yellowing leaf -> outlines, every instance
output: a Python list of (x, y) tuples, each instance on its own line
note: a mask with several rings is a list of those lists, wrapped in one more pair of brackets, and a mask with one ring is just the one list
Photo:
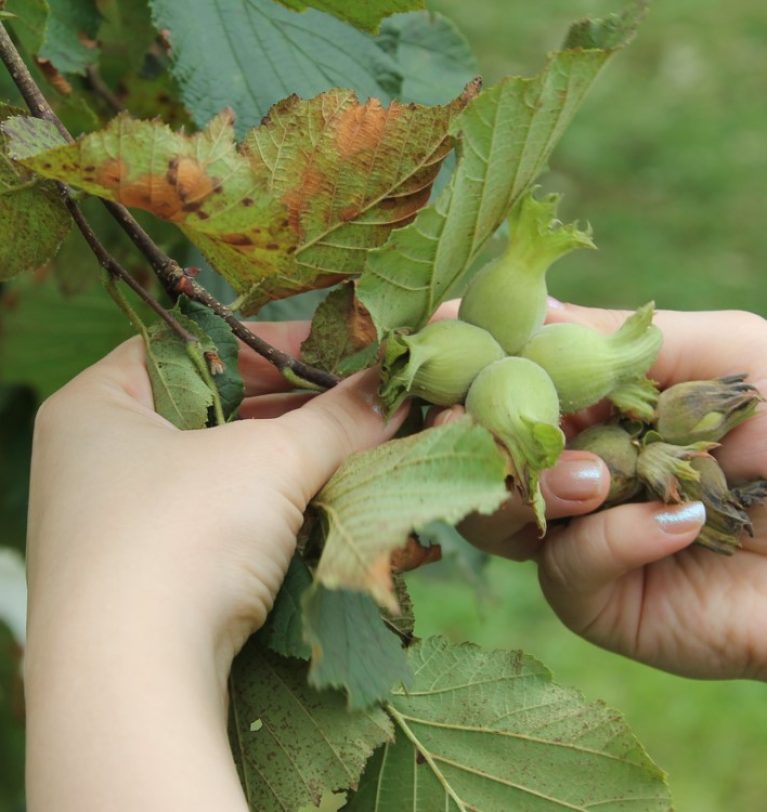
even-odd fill
[(118, 116), (102, 131), (84, 137), (75, 144), (49, 150), (48, 127), (25, 119), (12, 119), (3, 127), (11, 143), (12, 157), (39, 173), (128, 206), (142, 208), (179, 226), (243, 298), (242, 312), (253, 313), (270, 300), (329, 285), (362, 271), (367, 249), (383, 244), (391, 230), (410, 221), (426, 202), (441, 164), (453, 145), (447, 133), (452, 119), (474, 92), (473, 86), (453, 104), (434, 108), (394, 103), (385, 108), (375, 99), (361, 105), (352, 91), (334, 90), (306, 102), (292, 96), (274, 107), (260, 128), (251, 131), (241, 148), (235, 144), (232, 114), (222, 113), (201, 132), (187, 137), (157, 122), (136, 121), (125, 115)]
[(319, 11), (329, 13), (363, 30), (375, 32), (384, 17), (400, 12), (407, 12), (425, 8), (425, 0), (363, 0), (363, 2), (349, 2), (349, 0), (277, 0), (287, 7), (297, 11), (302, 11), (308, 8), (313, 8)]
[(404, 545), (410, 532), (438, 518), (454, 524), (472, 511), (491, 512), (507, 498), (505, 485), (506, 465), (490, 433), (467, 417), (407, 438), (391, 441), (373, 450), (351, 456), (315, 499), (315, 505), (323, 511), (327, 524), (327, 536), (324, 550), (315, 575), (316, 580), (331, 589), (342, 588), (368, 592), (377, 602), (393, 611), (398, 607), (392, 588), (389, 558), (393, 550)]

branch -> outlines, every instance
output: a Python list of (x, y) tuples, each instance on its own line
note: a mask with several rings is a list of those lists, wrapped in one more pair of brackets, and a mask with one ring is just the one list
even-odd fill
[[(307, 382), (323, 389), (331, 388), (339, 382), (339, 378), (302, 362), (279, 350), (250, 331), (235, 315), (185, 272), (178, 263), (162, 251), (132, 216), (124, 206), (110, 201), (102, 201), (107, 209), (148, 261), (169, 295), (175, 299), (182, 293), (206, 306), (226, 321), (234, 334), (244, 343), (272, 364), (290, 380)], [(68, 143), (73, 143), (74, 139), (49, 105), (20, 56), (4, 25), (0, 21), (0, 58), (5, 64), (14, 82), (24, 98), (33, 116), (52, 122)], [(118, 265), (101, 246), (111, 263)], [(65, 201), (69, 199), (69, 191), (66, 189)], [(80, 212), (81, 221), (86, 223)]]

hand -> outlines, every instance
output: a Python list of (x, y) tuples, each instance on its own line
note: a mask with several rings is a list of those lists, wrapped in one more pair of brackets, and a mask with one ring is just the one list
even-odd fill
[[(551, 605), (568, 627), (600, 646), (672, 672), (693, 677), (767, 679), (767, 507), (751, 509), (755, 538), (744, 538), (744, 547), (728, 558), (691, 544), (706, 517), (699, 503), (680, 507), (648, 503), (623, 505), (574, 520), (565, 528), (554, 528), (544, 541), (529, 553), (538, 563), (541, 586)], [(664, 388), (681, 381), (712, 378), (735, 372), (748, 372), (750, 384), (767, 393), (767, 322), (755, 315), (741, 312), (682, 313), (661, 311), (654, 320), (664, 333), (664, 344), (659, 359), (648, 375)], [(715, 454), (731, 482), (767, 478), (767, 414), (762, 408), (756, 416), (730, 433)], [(566, 305), (550, 310), (549, 321), (573, 321), (612, 333), (628, 314)]]
[[(30, 809), (87, 810), (246, 809), (226, 740), (226, 682), (233, 655), (265, 618), (290, 562), (306, 505), (350, 453), (383, 442), (397, 430), (397, 420), (386, 426), (375, 404), (376, 372), (364, 373), (319, 396), (295, 395), (274, 368), (247, 349), (240, 356), (247, 397), (240, 412), (246, 419), (203, 431), (180, 431), (155, 413), (142, 342), (132, 339), (80, 375), (44, 404), (37, 419), (33, 453), (28, 547), (29, 615), (26, 669), (28, 720)], [(263, 337), (294, 355), (309, 329), (306, 324), (255, 325)]]

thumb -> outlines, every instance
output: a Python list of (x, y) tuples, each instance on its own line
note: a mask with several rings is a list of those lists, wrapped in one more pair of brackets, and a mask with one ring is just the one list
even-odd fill
[(395, 434), (408, 410), (402, 410), (387, 422), (377, 396), (379, 381), (379, 369), (366, 370), (343, 381), (335, 387), (314, 398), (302, 407), (285, 414), (276, 421), (287, 433), (293, 446), (300, 450), (300, 479), (307, 501), (326, 483), (348, 456), (355, 452), (374, 447), (389, 439)]
[(545, 540), (537, 558), (540, 582), (547, 599), (566, 624), (576, 630), (582, 626), (582, 620), (594, 617), (612, 592), (615, 582), (630, 572), (680, 551), (694, 541), (706, 519), (704, 505), (700, 501), (671, 506), (660, 503), (626, 504), (575, 520), (565, 529)]

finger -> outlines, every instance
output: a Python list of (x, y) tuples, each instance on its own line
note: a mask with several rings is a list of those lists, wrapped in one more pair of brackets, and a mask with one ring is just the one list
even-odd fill
[(271, 419), (280, 417), (288, 412), (302, 407), (312, 398), (316, 397), (316, 393), (295, 392), (297, 393), (285, 393), (262, 395), (245, 399), (242, 403), (239, 410), (239, 416), (244, 419)]
[[(766, 322), (757, 315), (741, 311), (720, 311), (688, 312), (659, 310), (653, 320), (663, 333), (663, 344), (657, 360), (647, 375), (664, 387), (681, 381), (702, 380), (740, 372), (748, 372), (755, 386), (764, 385), (767, 372), (764, 368), (763, 346), (767, 337)], [(584, 307), (577, 305), (550, 302), (546, 323), (567, 322), (581, 324), (606, 333), (614, 333), (632, 312)]]
[[(287, 391), (294, 388), (269, 361), (241, 342), (238, 362), (245, 386), (245, 394), (248, 396)], [(246, 325), (251, 331), (274, 347), (294, 357), (299, 357), (302, 342), (308, 337), (310, 330), (310, 321), (286, 321), (284, 322), (250, 322)]]
[(449, 319), (457, 319), (461, 300), (459, 299), (453, 299), (443, 303), (437, 310), (436, 310), (431, 319), (431, 321), (437, 321)]
[(678, 552), (693, 542), (705, 521), (705, 508), (699, 501), (671, 507), (660, 503), (627, 504), (578, 519), (545, 541), (538, 556), (539, 574), (543, 589), (554, 608), (560, 611), (562, 606), (573, 605), (579, 598), (586, 602), (592, 598), (598, 598), (618, 580), (632, 571)]
[[(602, 460), (591, 452), (566, 450), (555, 466), (542, 472), (540, 484), (546, 507), (546, 518), (552, 520), (567, 517), (580, 516), (594, 511), (604, 502), (610, 487), (609, 471)], [(541, 543), (532, 508), (514, 491), (505, 504), (491, 516), (474, 514), (466, 519), (460, 526), (461, 533), (479, 548), (489, 553), (516, 560), (527, 560), (535, 555)]]
[(292, 445), (299, 453), (295, 456), (296, 474), (304, 488), (307, 501), (319, 490), (350, 454), (376, 446), (393, 436), (407, 413), (405, 408), (386, 423), (377, 396), (380, 369), (374, 368), (353, 376), (326, 392), (311, 399), (305, 406), (282, 416), (277, 423), (286, 431)]

